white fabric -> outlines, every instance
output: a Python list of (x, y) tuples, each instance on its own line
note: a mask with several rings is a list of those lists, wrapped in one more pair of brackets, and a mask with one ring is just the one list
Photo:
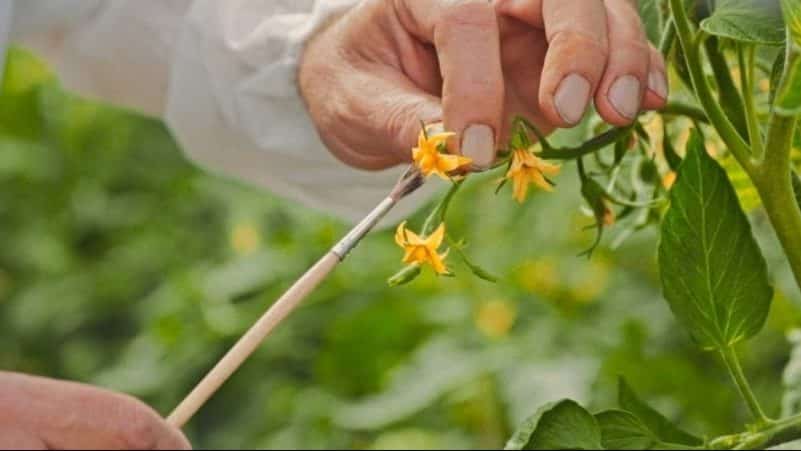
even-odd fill
[[(400, 172), (400, 168), (379, 172), (365, 172), (348, 167), (334, 158), (319, 140), (298, 94), (296, 74), (303, 43), (327, 21), (351, 7), (359, 0), (16, 0), (12, 38), (43, 55), (54, 66), (67, 88), (163, 118), (187, 154), (203, 166), (258, 184), (282, 196), (351, 220), (360, 218), (386, 195)], [(403, 203), (393, 217), (408, 215), (417, 202), (413, 200)]]

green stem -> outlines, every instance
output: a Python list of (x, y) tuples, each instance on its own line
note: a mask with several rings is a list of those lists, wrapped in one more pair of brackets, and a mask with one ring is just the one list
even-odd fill
[(706, 112), (710, 122), (714, 125), (721, 137), (742, 166), (750, 173), (753, 169), (753, 164), (748, 146), (727, 116), (718, 102), (712, 94), (712, 90), (706, 77), (700, 55), (700, 40), (696, 38), (693, 28), (694, 26), (689, 19), (682, 0), (670, 0), (672, 14), (676, 23), (676, 28), (678, 39), (681, 44), (696, 96)]
[(797, 284), (801, 289), (801, 208), (796, 200), (792, 182), (790, 154), (796, 119), (778, 116), (774, 116), (769, 131), (766, 158), (754, 180), (767, 214), (783, 248), (795, 278)]
[(755, 48), (752, 44), (746, 47), (741, 44), (738, 48), (738, 59), (740, 72), (741, 86), (745, 108), (745, 113), (749, 139), (751, 145), (752, 153), (756, 159), (761, 159), (764, 151), (763, 142), (760, 126), (760, 122), (754, 102), (754, 64)]
[[(797, 120), (795, 117), (785, 117), (774, 113), (770, 120), (764, 158), (757, 173), (751, 176), (762, 200), (763, 204), (786, 255), (797, 284), (801, 289), (801, 207), (797, 202), (794, 190), (791, 155)], [(787, 65), (792, 65), (797, 54), (788, 48), (786, 59)], [(788, 71), (786, 64), (782, 84), (787, 83)]]
[(708, 123), (708, 119), (705, 112), (696, 106), (678, 101), (671, 101), (659, 112), (663, 115), (676, 116), (684, 116), (701, 123)]
[(763, 427), (772, 423), (764, 413), (750, 386), (750, 385), (743, 371), (738, 357), (732, 345), (721, 349), (721, 355), (734, 381), (756, 421), (758, 427)]
[(422, 236), (427, 236), (433, 232), (434, 228), (444, 221), (451, 202), (463, 183), (464, 183), (464, 179), (460, 180), (454, 181), (446, 194), (440, 202), (431, 212), (424, 222), (421, 232)]

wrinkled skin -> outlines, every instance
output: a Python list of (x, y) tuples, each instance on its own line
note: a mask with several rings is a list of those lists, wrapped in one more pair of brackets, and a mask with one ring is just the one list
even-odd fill
[(306, 46), (299, 73), (301, 91), (320, 135), (333, 154), (350, 165), (365, 169), (383, 169), (409, 160), (409, 152), (422, 122), (444, 121), (445, 129), (458, 133), (451, 150), (471, 157), (478, 168), (492, 163), (497, 145), (507, 138), (512, 115), (524, 115), (546, 131), (576, 125), (591, 101), (604, 120), (613, 125), (629, 125), (640, 110), (657, 109), (665, 104), (667, 93), (664, 60), (648, 42), (633, 0), (367, 0), (336, 20)]

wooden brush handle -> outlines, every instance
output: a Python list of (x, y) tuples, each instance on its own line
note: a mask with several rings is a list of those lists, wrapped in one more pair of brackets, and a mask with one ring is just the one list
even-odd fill
[(182, 428), (203, 405), (258, 347), (279, 323), (301, 303), (336, 266), (340, 261), (340, 257), (333, 252), (329, 252), (292, 285), (251, 328), (240, 339), (167, 418), (167, 422), (177, 428)]

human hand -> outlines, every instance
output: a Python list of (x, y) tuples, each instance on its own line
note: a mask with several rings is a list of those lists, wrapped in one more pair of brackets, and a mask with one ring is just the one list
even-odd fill
[(478, 168), (487, 167), (494, 161), (496, 145), (506, 139), (511, 117), (523, 115), (546, 131), (578, 124), (592, 98), (601, 116), (613, 126), (631, 123), (640, 110), (663, 107), (668, 93), (663, 59), (647, 42), (636, 8), (630, 0), (449, 0), (369, 0), (359, 4), (308, 43), (299, 72), (300, 89), (320, 135), (333, 154), (350, 165), (365, 169), (381, 169), (410, 160), (409, 148), (415, 142), (421, 122), (443, 121), (446, 129), (457, 134), (450, 150), (470, 156)]
[(190, 444), (180, 431), (170, 426), (154, 411), (134, 398), (79, 384), (17, 374), (0, 372), (0, 449), (191, 449)]

